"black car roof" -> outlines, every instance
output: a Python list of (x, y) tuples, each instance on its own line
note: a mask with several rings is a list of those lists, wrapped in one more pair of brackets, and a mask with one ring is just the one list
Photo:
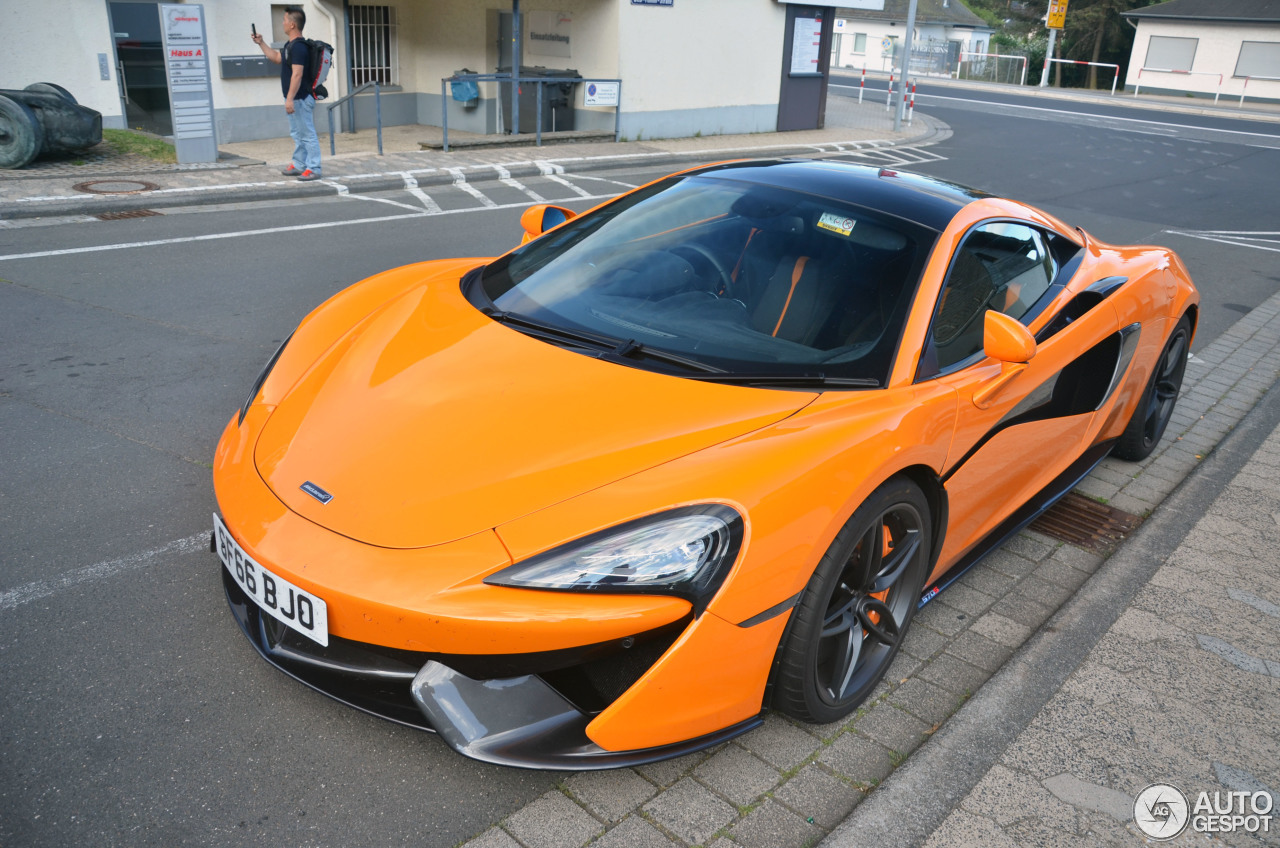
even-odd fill
[(761, 160), (728, 163), (688, 172), (704, 178), (722, 178), (790, 189), (853, 204), (908, 220), (940, 233), (961, 208), (976, 199), (992, 196), (987, 193), (919, 174), (836, 161), (798, 159), (794, 160)]

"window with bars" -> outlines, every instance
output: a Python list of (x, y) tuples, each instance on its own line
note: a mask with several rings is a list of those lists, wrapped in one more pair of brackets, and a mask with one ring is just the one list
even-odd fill
[(354, 87), (375, 81), (383, 85), (399, 85), (396, 7), (380, 5), (350, 5), (348, 11), (349, 39)]

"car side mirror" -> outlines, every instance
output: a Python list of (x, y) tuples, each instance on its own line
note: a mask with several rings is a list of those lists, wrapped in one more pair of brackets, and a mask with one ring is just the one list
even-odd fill
[(1035, 339), (1021, 322), (1005, 314), (988, 309), (984, 317), (984, 351), (986, 355), (1002, 363), (1001, 372), (973, 393), (972, 400), (975, 406), (982, 409), (988, 408), (1004, 388), (1027, 367), (1027, 363), (1036, 353)]
[(520, 223), (525, 232), (521, 243), (524, 244), (545, 232), (575, 217), (576, 213), (566, 208), (547, 204), (538, 204), (528, 208), (521, 216)]
[(1036, 340), (1021, 322), (1005, 314), (989, 309), (984, 316), (984, 352), (990, 357), (1005, 363), (1027, 363), (1036, 353)]

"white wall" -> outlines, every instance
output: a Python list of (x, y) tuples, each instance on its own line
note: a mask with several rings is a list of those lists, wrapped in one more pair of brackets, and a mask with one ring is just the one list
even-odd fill
[[(1153, 21), (1145, 19), (1139, 21), (1125, 83), (1129, 88), (1139, 84), (1142, 90), (1160, 89), (1201, 93), (1211, 95), (1219, 92), (1223, 98), (1231, 97), (1238, 101), (1243, 91), (1251, 98), (1280, 99), (1280, 81), (1251, 80), (1246, 88), (1244, 78), (1233, 77), (1242, 41), (1280, 41), (1280, 26), (1241, 25), (1194, 21)], [(1184, 38), (1197, 38), (1198, 42), (1191, 74), (1176, 74), (1147, 71), (1140, 74), (1146, 58), (1151, 35)]]
[(735, 0), (733, 4), (712, 3), (705, 0), (677, 0), (672, 7), (631, 5), (627, 0), (618, 0), (619, 75), (623, 80), (623, 95), (625, 135), (651, 137), (732, 132), (772, 131), (776, 126), (786, 14), (786, 5), (768, 0)]
[[(124, 126), (106, 2), (87, 2), (83, 0), (42, 0), (36, 1), (0, 0), (0, 32), (4, 37), (4, 58), (0, 62), (0, 89), (22, 89), (33, 82), (53, 82), (69, 90), (80, 103), (103, 114), (105, 126)], [(110, 80), (100, 80), (98, 53), (106, 53), (110, 67)]]

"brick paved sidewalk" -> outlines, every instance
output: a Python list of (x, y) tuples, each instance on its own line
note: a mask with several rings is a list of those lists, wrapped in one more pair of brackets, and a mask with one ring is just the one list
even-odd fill
[[(464, 844), (463, 848), (669, 848), (676, 846), (799, 848), (817, 844), (940, 728), (1101, 566), (1104, 558), (1025, 530), (921, 610), (886, 680), (850, 720), (827, 726), (802, 725), (771, 712), (762, 728), (710, 751), (635, 769), (575, 774), (545, 795)], [(1142, 464), (1106, 459), (1077, 490), (1131, 512), (1148, 515), (1235, 426), (1273, 384), (1280, 369), (1280, 293), (1247, 315), (1189, 361), (1182, 395), (1161, 446)], [(1212, 746), (1212, 713), (1194, 722), (1185, 716), (1179, 730), (1202, 735), (1188, 744)], [(1075, 698), (1085, 698), (1078, 687), (1093, 687), (1095, 698), (1116, 699), (1117, 685), (1093, 675), (1075, 684)], [(1280, 661), (1254, 633), (1240, 648), (1251, 656)], [(1147, 728), (1131, 747), (1164, 749), (1153, 740), (1160, 731)], [(1002, 792), (1007, 771), (996, 771), (983, 795)], [(1157, 590), (1151, 598), (1164, 612), (1179, 605)], [(1266, 772), (1256, 759), (1241, 759), (1232, 768)], [(1080, 703), (1075, 718), (1087, 727), (1092, 706)], [(945, 845), (967, 844), (969, 831), (956, 830)], [(1063, 830), (1063, 845), (1083, 844), (1070, 827)], [(1129, 674), (1142, 659), (1140, 648), (1120, 670)], [(1035, 728), (1044, 745), (1055, 740), (1044, 725)], [(967, 807), (958, 813), (957, 828), (970, 826)], [(1083, 769), (1080, 780), (1100, 779), (1096, 770)], [(1170, 628), (1152, 630), (1147, 638), (1164, 638)], [(1217, 630), (1204, 630), (1205, 635), (1231, 641)], [(1028, 835), (1028, 845), (1053, 845)], [(984, 819), (973, 827), (994, 827), (995, 820)], [(1045, 814), (1064, 811), (1046, 801)], [(1120, 756), (1115, 742), (1103, 756)], [(1111, 710), (1128, 710), (1128, 702), (1117, 702)], [(1058, 827), (1062, 820), (1050, 818), (1045, 827)], [(1195, 607), (1179, 613), (1194, 620)], [(1280, 504), (1263, 516), (1280, 515)], [(1169, 780), (1183, 775), (1170, 767)]]
[[(1277, 735), (1280, 687), (1280, 431), (1277, 427), (1106, 634), (1061, 688), (925, 844), (925, 848), (976, 846), (1131, 845), (1144, 840), (1134, 815), (1134, 797), (1152, 783), (1170, 784), (1183, 792), (1194, 810), (1199, 793), (1268, 792), (1273, 800), (1248, 807), (1272, 810), (1280, 791), (1280, 739)], [(1218, 834), (1228, 846), (1280, 845), (1280, 815), (1273, 814), (1268, 833)], [(1169, 845), (1203, 844), (1207, 837), (1189, 828)]]

